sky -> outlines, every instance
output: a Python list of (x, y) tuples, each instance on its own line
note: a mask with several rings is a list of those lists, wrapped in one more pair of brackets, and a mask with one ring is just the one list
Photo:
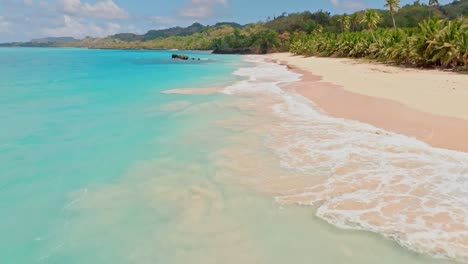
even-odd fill
[[(0, 0), (0, 42), (23, 41), (44, 37), (59, 37), (66, 36), (80, 38), (87, 36), (102, 37), (122, 32), (143, 33), (151, 29), (159, 29), (177, 26), (186, 26), (196, 22), (211, 25), (217, 22), (236, 22), (242, 24), (261, 21), (282, 13), (287, 12), (326, 10), (334, 14), (339, 13), (348, 13), (358, 10), (369, 8), (383, 8), (385, 0), (171, 0), (167, 1), (161, 0)], [(401, 0), (402, 5), (414, 2), (414, 0)], [(452, 2), (452, 0), (440, 0), (441, 4)], [(422, 4), (428, 1), (421, 0)]]

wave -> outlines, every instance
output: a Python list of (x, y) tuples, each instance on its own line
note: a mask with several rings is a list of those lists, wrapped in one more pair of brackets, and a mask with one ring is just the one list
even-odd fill
[(435, 148), (414, 138), (386, 131), (360, 122), (331, 117), (325, 114), (310, 101), (299, 95), (280, 88), (284, 84), (291, 83), (299, 80), (301, 76), (289, 70), (284, 66), (264, 61), (264, 57), (248, 56), (246, 60), (254, 66), (238, 69), (234, 74), (246, 79), (225, 88), (224, 93), (232, 95), (247, 95), (258, 99), (268, 97), (272, 99), (271, 113), (280, 121), (269, 128), (265, 144), (269, 148), (279, 157), (283, 168), (296, 171), (318, 179), (317, 184), (297, 187), (278, 194), (275, 200), (281, 204), (297, 204), (315, 206), (317, 216), (340, 228), (372, 231), (395, 240), (400, 244), (412, 250), (438, 257), (455, 259), (468, 262), (468, 153)]

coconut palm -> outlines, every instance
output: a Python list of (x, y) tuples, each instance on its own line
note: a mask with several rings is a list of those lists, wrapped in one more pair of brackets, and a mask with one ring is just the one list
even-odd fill
[(432, 19), (421, 22), (418, 28), (408, 29), (403, 28), (396, 31), (392, 29), (383, 29), (375, 30), (379, 20), (369, 10), (362, 21), (370, 29), (366, 31), (336, 33), (330, 32), (317, 33), (309, 35), (300, 35), (291, 42), (290, 49), (291, 53), (311, 56), (362, 57), (388, 62), (418, 66), (432, 66), (468, 69), (468, 24), (464, 23), (463, 19), (449, 20)]
[(376, 40), (375, 36), (373, 32), (377, 27), (378, 23), (380, 22), (381, 18), (377, 11), (376, 10), (368, 9), (364, 14), (363, 19), (362, 17), (361, 23), (365, 24), (371, 32), (371, 33), (374, 40), (375, 42)]
[(394, 15), (398, 10), (400, 7), (400, 0), (386, 0), (385, 8), (386, 7), (388, 7), (389, 11), (391, 15), (394, 27), (395, 31), (396, 29), (396, 25)]
[(322, 33), (324, 29), (322, 25), (318, 24), (314, 31), (314, 33), (319, 34), (321, 34)]
[(339, 18), (338, 21), (341, 24), (343, 32), (348, 31), (350, 30), (351, 24), (351, 17), (349, 15), (345, 14)]
[(358, 28), (358, 26), (360, 22), (360, 14), (356, 12), (357, 13), (353, 13), (350, 17), (350, 22), (352, 27), (352, 31), (356, 31)]
[[(424, 54), (427, 59), (433, 63), (446, 67), (451, 66), (455, 67), (459, 65), (464, 65), (466, 68), (467, 48), (467, 43), (466, 39), (467, 35), (467, 26), (464, 24), (462, 19), (452, 21), (440, 20), (425, 24), (421, 22), (421, 30), (426, 32), (425, 36), (426, 44)], [(432, 26), (429, 30), (429, 35), (427, 28)]]

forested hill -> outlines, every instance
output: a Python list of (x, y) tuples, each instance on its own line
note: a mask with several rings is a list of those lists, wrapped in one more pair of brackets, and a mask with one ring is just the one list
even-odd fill
[(185, 28), (181, 27), (175, 27), (166, 29), (156, 30), (151, 30), (146, 33), (147, 34), (139, 35), (131, 33), (121, 33), (109, 37), (125, 41), (146, 41), (153, 40), (158, 38), (162, 38), (178, 36), (189, 36), (203, 31), (204, 30), (209, 30), (210, 28), (219, 27), (225, 25), (235, 28), (239, 28), (243, 27), (240, 24), (223, 22), (225, 23), (218, 23), (213, 26), (205, 26), (199, 23), (195, 23)]
[[(321, 10), (313, 13), (307, 11), (300, 13), (293, 13), (288, 15), (285, 13), (278, 17), (274, 17), (265, 23), (265, 27), (275, 30), (279, 33), (303, 31), (308, 33), (313, 32), (319, 24), (323, 27), (324, 31), (335, 32), (340, 32), (342, 28), (340, 22), (340, 18), (344, 15), (332, 15), (325, 11)], [(419, 22), (434, 17), (442, 19), (454, 19), (461, 16), (468, 17), (468, 0), (462, 0), (458, 1), (454, 1), (450, 4), (438, 6), (439, 5), (429, 6), (422, 1), (415, 1), (413, 4), (402, 6), (395, 15), (396, 23), (398, 27), (407, 28), (417, 27)], [(390, 12), (384, 9), (378, 9), (377, 11), (380, 15), (382, 19), (378, 22), (378, 27), (391, 28), (393, 24)], [(352, 27), (353, 31), (361, 30), (365, 28), (359, 20), (366, 11), (362, 10), (349, 15), (351, 19)]]

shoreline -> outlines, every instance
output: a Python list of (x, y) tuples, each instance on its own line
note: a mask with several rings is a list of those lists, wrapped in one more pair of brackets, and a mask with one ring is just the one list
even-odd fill
[[(455, 74), (431, 70), (414, 70), (354, 61), (355, 65), (348, 60), (329, 58), (304, 58), (282, 53), (278, 54), (268, 55), (268, 60), (287, 66), (291, 70), (303, 76), (300, 81), (287, 85), (283, 88), (297, 93), (312, 101), (323, 111), (334, 117), (349, 119), (369, 124), (393, 132), (416, 138), (434, 147), (459, 151), (468, 152), (468, 141), (465, 137), (468, 133), (468, 107), (463, 107), (463, 101), (468, 101), (468, 76), (463, 78), (455, 77), (455, 84), (449, 81)], [(400, 85), (409, 78), (413, 77), (420, 80), (430, 76), (439, 82), (425, 92), (422, 88), (413, 88), (416, 83), (412, 83), (413, 87), (409, 87), (406, 93), (400, 89), (395, 89), (395, 85)], [(448, 90), (449, 86), (453, 86), (453, 92), (460, 91), (455, 95), (443, 96), (442, 91)], [(373, 89), (372, 85), (377, 78), (381, 78), (381, 86), (377, 89)], [(334, 72), (338, 70), (349, 70), (357, 65), (359, 69), (348, 73)], [(401, 80), (399, 75), (404, 72), (408, 75)], [(341, 74), (337, 81), (332, 81), (331, 78)], [(415, 101), (409, 97), (420, 95)], [(430, 111), (426, 111), (431, 105), (435, 106)], [(351, 85), (343, 85), (348, 79)], [(327, 66), (320, 64), (326, 59)], [(458, 97), (456, 101), (451, 100), (454, 96)], [(439, 99), (443, 103), (435, 104)], [(358, 71), (363, 68), (369, 71)], [(462, 86), (466, 83), (466, 87)]]
[[(316, 93), (321, 84), (330, 106), (343, 105), (344, 115), (351, 111), (349, 93), (337, 104), (337, 95), (329, 95), (329, 89), (337, 89), (333, 84), (321, 81), (321, 77), (311, 74), (302, 75), (292, 66), (276, 63), (264, 56), (253, 56), (247, 58), (253, 67), (240, 68), (234, 74), (248, 78), (224, 89), (225, 94), (238, 96), (237, 108), (251, 112), (246, 120), (242, 120), (242, 131), (251, 131), (253, 135), (261, 136), (260, 143), (275, 155), (263, 165), (262, 156), (237, 146), (255, 146), (247, 135), (241, 135), (232, 147), (221, 153), (234, 173), (234, 178), (244, 184), (273, 195), (277, 204), (284, 205), (300, 205), (311, 207), (317, 217), (340, 229), (366, 230), (395, 241), (403, 247), (426, 256), (463, 261), (468, 260), (467, 250), (467, 228), (463, 220), (468, 215), (465, 190), (468, 153), (433, 147), (414, 137), (379, 128), (369, 123), (331, 115), (312, 100), (298, 93), (299, 88)], [(356, 95), (367, 104), (381, 106), (388, 110), (389, 106), (369, 96)], [(379, 120), (389, 121), (371, 109), (357, 114), (371, 114)], [(407, 113), (398, 112), (394, 118), (397, 124), (401, 126), (401, 114), (405, 119)], [(399, 107), (404, 104), (389, 101)], [(240, 123), (232, 123), (237, 130)], [(361, 107), (355, 102), (351, 102), (357, 108)]]

